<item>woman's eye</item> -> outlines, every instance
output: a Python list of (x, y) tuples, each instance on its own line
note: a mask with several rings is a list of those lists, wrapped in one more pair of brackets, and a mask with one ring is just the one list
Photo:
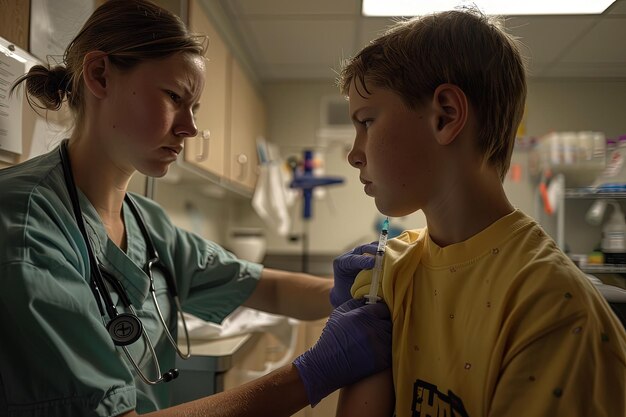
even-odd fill
[(171, 91), (168, 90), (167, 92), (166, 90), (166, 94), (171, 98), (174, 103), (179, 103), (181, 99), (181, 97), (175, 93)]
[(360, 122), (367, 130), (371, 125), (372, 121), (371, 119), (367, 119)]

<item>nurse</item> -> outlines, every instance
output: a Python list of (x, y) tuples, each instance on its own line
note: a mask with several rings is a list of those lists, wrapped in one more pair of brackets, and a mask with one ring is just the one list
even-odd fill
[(387, 308), (382, 304), (367, 306), (352, 300), (333, 311), (319, 341), (292, 364), (239, 388), (174, 407), (168, 407), (168, 385), (176, 383), (175, 356), (188, 356), (188, 346), (177, 344), (177, 316), (182, 310), (217, 323), (240, 305), (303, 319), (316, 319), (330, 314), (330, 280), (269, 269), (239, 259), (212, 242), (174, 226), (157, 203), (126, 191), (133, 172), (161, 178), (179, 155), (185, 138), (197, 135), (193, 114), (204, 86), (204, 38), (191, 36), (177, 17), (145, 0), (109, 0), (96, 10), (65, 51), (63, 67), (36, 66), (15, 84), (25, 87), (29, 103), (54, 111), (66, 100), (75, 122), (71, 137), (51, 152), (0, 172), (0, 416), (136, 415), (273, 416), (289, 415), (345, 385), (390, 366), (390, 324)]

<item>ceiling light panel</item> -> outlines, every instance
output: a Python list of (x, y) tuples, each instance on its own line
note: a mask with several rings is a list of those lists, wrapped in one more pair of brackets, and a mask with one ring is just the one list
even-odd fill
[(412, 16), (423, 15), (463, 7), (476, 7), (484, 13), (492, 15), (566, 15), (589, 14), (601, 14), (616, 0), (527, 0), (523, 1), (515, 0), (474, 0), (470, 1), (462, 0), (438, 0), (434, 1), (424, 0), (362, 0), (362, 15), (367, 16)]

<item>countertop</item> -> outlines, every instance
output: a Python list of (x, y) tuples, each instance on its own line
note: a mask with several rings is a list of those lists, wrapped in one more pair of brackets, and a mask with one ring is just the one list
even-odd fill
[[(242, 348), (246, 345), (256, 340), (257, 333), (248, 333), (240, 335), (224, 338), (199, 340), (195, 339), (190, 339), (191, 347), (191, 357), (186, 360), (177, 360), (177, 367), (182, 370), (187, 369), (197, 370), (201, 369), (216, 372), (226, 372), (232, 365), (232, 360), (234, 355)], [(186, 341), (179, 339), (179, 346), (184, 350)]]

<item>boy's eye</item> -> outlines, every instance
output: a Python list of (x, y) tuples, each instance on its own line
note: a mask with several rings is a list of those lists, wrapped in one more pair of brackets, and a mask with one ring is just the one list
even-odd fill
[(371, 126), (372, 121), (371, 119), (367, 119), (359, 122), (361, 124), (367, 129), (368, 128)]

